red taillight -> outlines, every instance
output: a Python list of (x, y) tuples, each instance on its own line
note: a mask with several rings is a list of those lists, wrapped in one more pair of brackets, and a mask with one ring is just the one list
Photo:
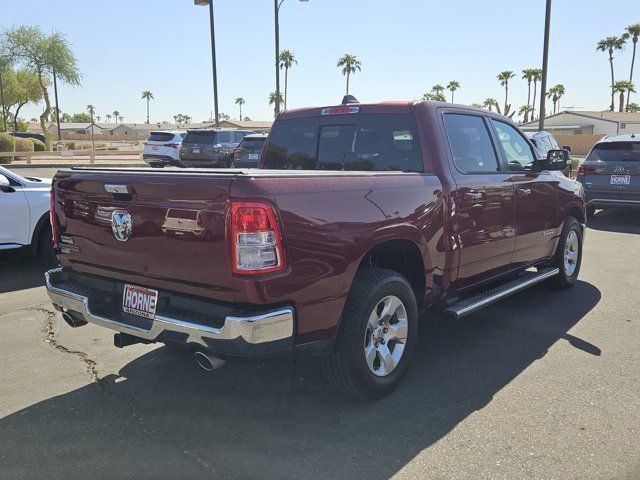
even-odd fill
[(597, 167), (580, 165), (578, 168), (577, 173), (578, 176), (591, 174), (595, 174), (599, 172), (599, 170)]
[(282, 239), (274, 208), (268, 204), (262, 203), (233, 202), (231, 206), (230, 224), (231, 228), (231, 243), (233, 262), (233, 272), (240, 274), (259, 274), (280, 271), (286, 267), (282, 250)]
[(59, 243), (59, 237), (58, 233), (57, 220), (55, 210), (55, 204), (54, 189), (52, 186), (50, 193), (50, 221), (52, 232), (52, 242), (55, 246), (55, 244)]
[(170, 143), (168, 144), (164, 144), (163, 146), (165, 147), (174, 148), (174, 149), (178, 147), (180, 145), (177, 143)]

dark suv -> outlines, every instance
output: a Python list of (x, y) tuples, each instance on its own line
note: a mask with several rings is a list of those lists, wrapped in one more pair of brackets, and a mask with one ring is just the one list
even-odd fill
[(262, 133), (258, 134), (254, 134), (246, 135), (240, 144), (234, 150), (234, 159), (231, 166), (235, 167), (256, 168), (257, 169), (263, 147), (267, 138), (267, 134)]
[(180, 153), (180, 165), (184, 167), (229, 167), (233, 159), (233, 151), (245, 136), (255, 132), (243, 130), (212, 128), (214, 129), (208, 129), (188, 130), (187, 134), (182, 143), (182, 147)]
[(633, 206), (640, 207), (640, 136), (628, 135), (610, 135), (596, 143), (586, 159), (578, 169), (577, 179), (584, 187), (588, 216), (593, 216), (596, 209), (602, 209), (608, 207), (624, 207)]

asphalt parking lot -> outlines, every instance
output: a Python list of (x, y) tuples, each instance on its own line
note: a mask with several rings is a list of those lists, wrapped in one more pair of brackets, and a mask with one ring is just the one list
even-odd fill
[[(191, 357), (155, 345), (113, 348), (113, 332), (91, 325), (71, 330), (51, 308), (43, 286), (44, 265), (31, 258), (0, 259), (0, 461), (0, 479), (110, 479), (229, 478), (470, 479), (640, 479), (640, 315), (638, 311), (638, 283), (640, 267), (640, 211), (600, 211), (588, 229), (579, 284), (563, 292), (534, 287), (454, 324), (433, 312), (424, 315), (414, 364), (399, 390), (377, 403), (361, 403), (330, 391), (310, 360), (301, 359), (259, 364), (230, 364), (210, 374), (197, 367)], [(17, 173), (49, 177), (51, 172), (31, 170)]]

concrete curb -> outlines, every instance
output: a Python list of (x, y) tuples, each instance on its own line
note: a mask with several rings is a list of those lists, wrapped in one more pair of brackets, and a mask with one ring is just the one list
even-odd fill
[(108, 163), (80, 164), (70, 164), (49, 163), (45, 164), (35, 164), (27, 165), (13, 164), (1, 165), (9, 170), (16, 169), (60, 168), (83, 167), (99, 167), (97, 168), (110, 167), (124, 168), (131, 167), (140, 167), (144, 168), (150, 166), (145, 163), (118, 164)]

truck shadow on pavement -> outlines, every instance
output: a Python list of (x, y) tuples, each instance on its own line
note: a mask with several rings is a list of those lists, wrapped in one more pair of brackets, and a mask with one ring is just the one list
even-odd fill
[(19, 255), (9, 256), (5, 254), (5, 256), (0, 256), (0, 294), (26, 289), (44, 286), (44, 273), (49, 269), (54, 267), (47, 264), (40, 259), (36, 257), (25, 255)]
[(0, 420), (0, 469), (7, 478), (129, 478), (142, 479), (187, 478), (316, 478), (385, 479), (391, 477), (423, 450), (439, 441), (472, 413), (485, 407), (501, 389), (543, 356), (553, 344), (564, 339), (576, 347), (574, 355), (600, 355), (598, 347), (567, 333), (600, 301), (600, 291), (589, 283), (579, 282), (569, 291), (548, 290), (543, 286), (535, 287), (454, 324), (433, 313), (427, 313), (423, 320), (413, 365), (399, 389), (381, 401), (366, 404), (330, 391), (311, 360), (279, 361), (266, 364), (231, 364), (211, 374), (196, 368), (191, 356), (160, 347), (121, 367), (120, 376), (110, 375), (87, 386), (35, 404)]
[(631, 208), (627, 209), (611, 209), (598, 211), (592, 219), (588, 223), (588, 228), (595, 230), (622, 233), (640, 234), (640, 208)]

